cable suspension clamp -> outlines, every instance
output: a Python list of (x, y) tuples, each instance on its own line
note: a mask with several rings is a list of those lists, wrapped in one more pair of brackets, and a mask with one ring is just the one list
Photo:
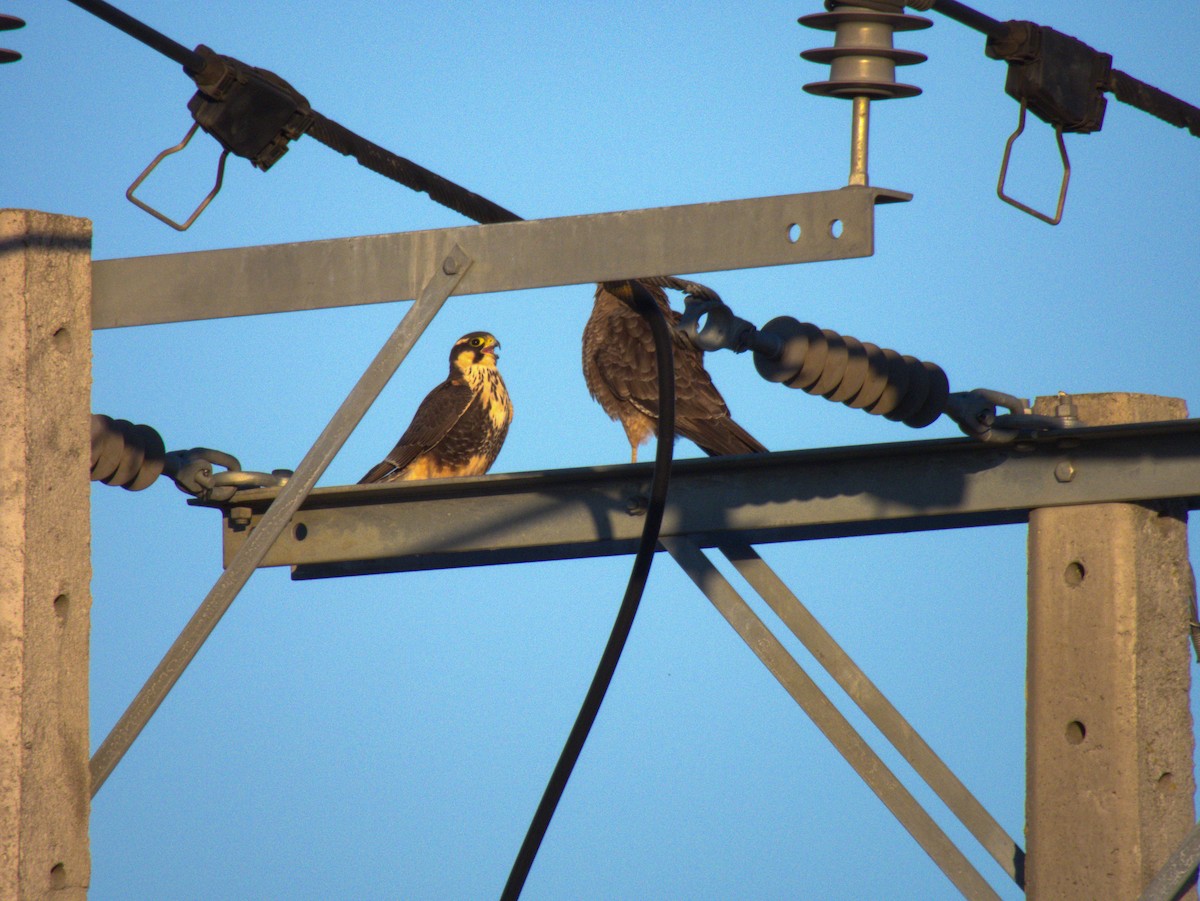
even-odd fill
[[(1005, 61), (1008, 66), (1005, 91), (1020, 103), (1018, 126), (1006, 142), (997, 187), (997, 195), (1007, 203), (1051, 225), (1056, 225), (1061, 221), (1071, 173), (1071, 168), (1063, 136), (1065, 132), (1090, 133), (1101, 129), (1106, 108), (1104, 92), (1111, 81), (1112, 56), (1096, 50), (1078, 39), (1032, 22), (1010, 21), (989, 35), (985, 51), (989, 57)], [(1004, 189), (1013, 145), (1024, 129), (1027, 110), (1054, 127), (1063, 173), (1055, 214), (1049, 216), (1011, 197)]]
[[(314, 123), (315, 115), (306, 98), (284, 80), (273, 73), (215, 53), (203, 44), (195, 50), (204, 60), (204, 67), (198, 72), (187, 71), (199, 88), (187, 104), (194, 123), (180, 143), (161, 152), (127, 189), (126, 196), (135, 205), (179, 231), (189, 228), (221, 189), (227, 156), (231, 153), (249, 159), (255, 168), (266, 171), (286, 153), (290, 142), (302, 136)], [(133, 193), (166, 156), (179, 152), (189, 143), (198, 128), (202, 128), (222, 145), (215, 186), (183, 223), (177, 222), (136, 197)]]
[(222, 184), (226, 160), (230, 151), (224, 149), (219, 158), (215, 184), (187, 219), (180, 223), (171, 218), (137, 197), (134, 192), (146, 179), (165, 157), (181, 151), (186, 147), (199, 127), (199, 123), (193, 123), (181, 142), (160, 152), (126, 190), (126, 198), (136, 206), (178, 231), (185, 231), (192, 225), (220, 190)]
[(798, 21), (802, 26), (835, 32), (834, 46), (804, 51), (799, 55), (806, 61), (831, 64), (830, 80), (804, 84), (804, 90), (813, 94), (853, 100), (849, 185), (869, 185), (868, 168), (869, 119), (870, 101), (918, 96), (921, 88), (895, 81), (896, 66), (922, 63), (928, 58), (920, 52), (897, 49), (893, 46), (893, 32), (926, 29), (933, 24), (929, 19), (903, 13), (904, 2), (889, 3), (878, 0), (862, 0), (858, 3), (826, 0), (827, 12), (803, 16)]
[(1018, 200), (1006, 193), (1005, 188), (1013, 144), (1024, 131), (1026, 119), (1027, 101), (1021, 100), (1017, 128), (1007, 139), (1004, 150), (997, 185), (997, 194), (999, 198), (1020, 210), (1051, 225), (1058, 225), (1061, 221), (1071, 173), (1071, 167), (1063, 136), (1063, 128), (1061, 124), (1055, 125), (1055, 135), (1063, 168), (1062, 178), (1055, 213), (1052, 217)]

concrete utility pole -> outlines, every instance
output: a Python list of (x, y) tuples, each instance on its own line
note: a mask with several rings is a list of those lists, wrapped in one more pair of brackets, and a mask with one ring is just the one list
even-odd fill
[(85, 899), (90, 876), (88, 837), (89, 795), (88, 683), (90, 595), (90, 525), (89, 520), (91, 340), (91, 225), (87, 220), (21, 210), (0, 210), (0, 899)]
[[(1188, 559), (1186, 509), (1180, 502), (1088, 505), (1039, 509), (1031, 513), (1029, 525), (1029, 605), (1027, 683), (1027, 897), (1033, 901), (1135, 900), (1194, 823), (1193, 733), (1189, 706), (1190, 668), (1189, 624), (1193, 616), (1194, 582)], [(1079, 418), (1088, 426), (1187, 418), (1183, 400), (1145, 395), (1115, 393), (1074, 396)], [(1088, 479), (1086, 467), (1073, 464), (1069, 444), (1065, 442), (1054, 478), (1065, 486)], [(1053, 414), (1057, 398), (1038, 398), (1035, 412)]]

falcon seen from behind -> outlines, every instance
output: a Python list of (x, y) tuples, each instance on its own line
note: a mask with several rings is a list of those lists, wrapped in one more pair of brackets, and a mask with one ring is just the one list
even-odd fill
[[(656, 434), (658, 411), (658, 388), (655, 347), (650, 325), (636, 309), (633, 282), (600, 283), (596, 292), (593, 310), (583, 332), (583, 373), (590, 393), (612, 419), (620, 421), (630, 442), (633, 462), (637, 461), (637, 448)], [(724, 401), (703, 365), (703, 355), (677, 327), (681, 315), (670, 308), (663, 289), (638, 281), (637, 288), (649, 291), (672, 331), (676, 395), (675, 432), (691, 440), (711, 456), (766, 452), (766, 448), (732, 419)]]

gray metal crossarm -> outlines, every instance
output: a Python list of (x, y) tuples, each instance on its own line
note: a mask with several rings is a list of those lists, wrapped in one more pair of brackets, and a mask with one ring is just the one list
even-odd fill
[(505, 223), (296, 243), (97, 261), (93, 263), (93, 329), (99, 329), (406, 300), (417, 296), (426, 279), (456, 245), (475, 260), (455, 294), (477, 294), (667, 274), (718, 271), (871, 256), (874, 244), (874, 205), (909, 200), (911, 194), (875, 188), (849, 187), (830, 191)]
[[(702, 546), (739, 545), (1025, 522), (1032, 508), (1182, 497), (1192, 509), (1200, 507), (1200, 419), (1160, 423), (1073, 429), (1007, 445), (984, 445), (965, 438), (676, 461), (662, 535), (688, 536)], [(651, 466), (639, 464), (400, 483), (315, 489), (262, 561), (265, 566), (295, 565), (294, 579), (633, 553), (640, 530), (640, 500), (649, 488)], [(255, 528), (278, 489), (242, 490), (222, 508), (226, 564)]]

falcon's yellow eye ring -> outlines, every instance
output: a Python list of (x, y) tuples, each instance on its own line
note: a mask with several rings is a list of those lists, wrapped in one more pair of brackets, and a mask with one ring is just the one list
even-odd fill
[(481, 347), (484, 343), (484, 339), (480, 337), (476, 337), (471, 339), (470, 344), (474, 347)]

